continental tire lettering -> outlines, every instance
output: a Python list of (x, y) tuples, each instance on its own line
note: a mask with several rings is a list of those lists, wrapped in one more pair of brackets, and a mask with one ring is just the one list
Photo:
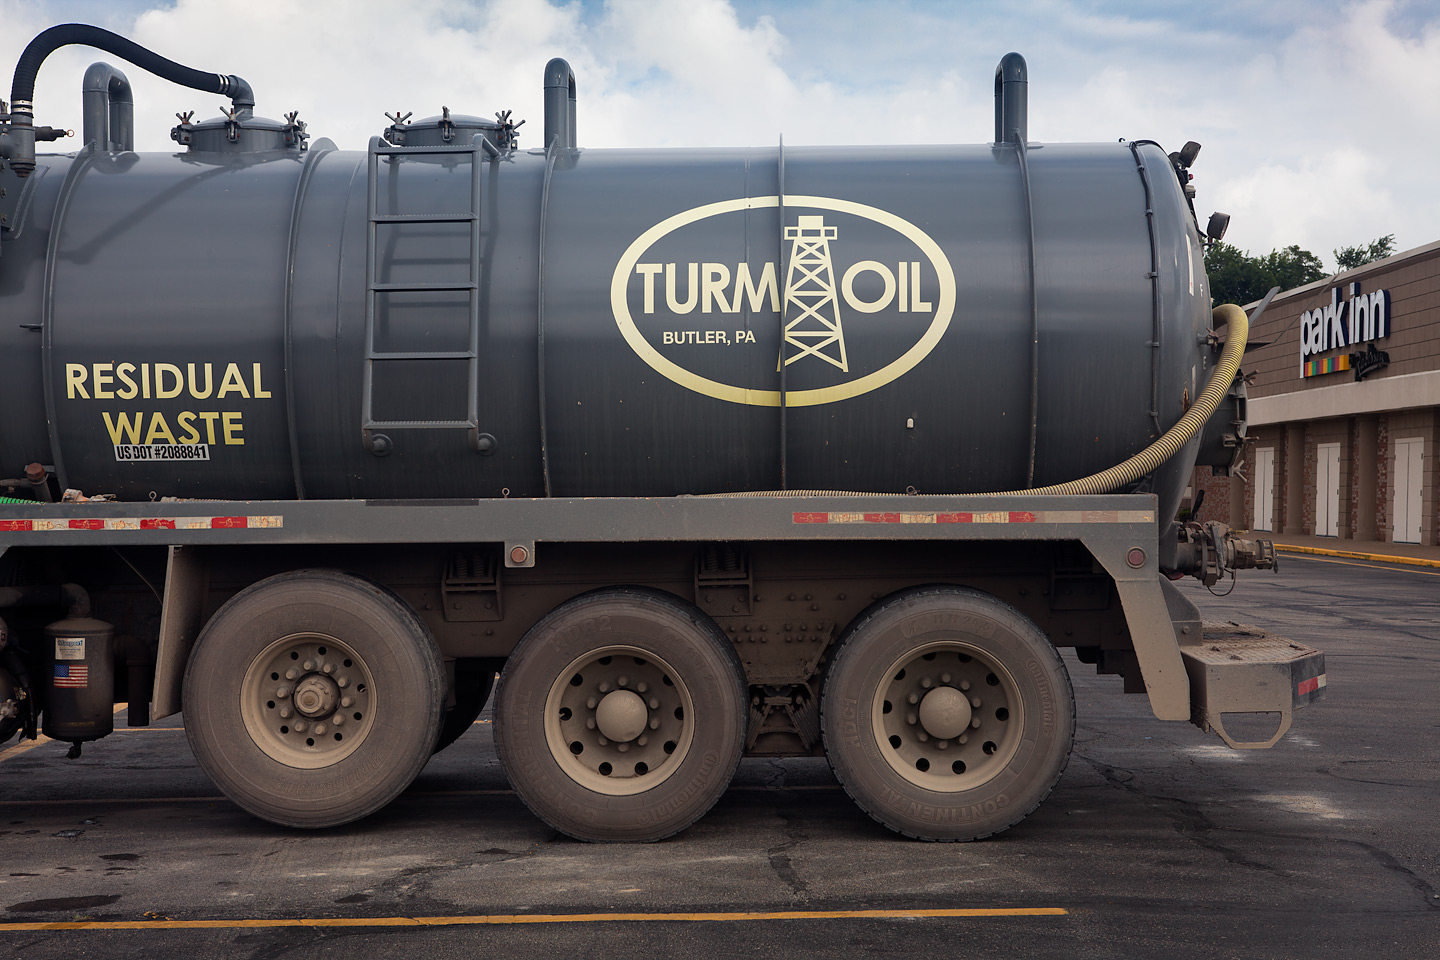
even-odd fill
[(994, 816), (1011, 804), (1008, 794), (1002, 793), (979, 802), (952, 806), (925, 804), (910, 798), (887, 786), (882, 789), (882, 803), (896, 812), (917, 821), (939, 824), (967, 823)]
[(706, 752), (702, 757), (702, 763), (696, 773), (679, 792), (673, 796), (642, 811), (637, 818), (640, 823), (647, 824), (664, 820), (683, 807), (697, 794), (708, 787), (709, 774), (719, 762), (719, 758), (714, 752)]
[(1037, 660), (1031, 659), (1026, 661), (1026, 671), (1035, 685), (1040, 701), (1042, 727), (1047, 734), (1051, 733), (1055, 726), (1055, 708), (1053, 692), (1044, 668)]
[[(686, 389), (727, 402), (774, 407), (780, 404), (780, 390), (730, 382), (697, 371), (715, 350), (686, 351), (688, 347), (762, 348), (752, 332), (720, 319), (747, 306), (756, 313), (784, 311), (784, 339), (779, 348), (785, 366), (802, 361), (841, 378), (835, 383), (786, 391), (786, 406), (820, 405), (857, 397), (891, 383), (912, 370), (935, 349), (951, 324), (957, 300), (954, 271), (940, 245), (918, 226), (884, 209), (844, 199), (786, 194), (784, 236), (796, 252), (789, 262), (792, 276), (782, 278), (773, 261), (761, 264), (683, 261), (662, 251), (645, 256), (672, 232), (713, 217), (779, 207), (779, 196), (739, 198), (701, 205), (669, 217), (640, 234), (618, 259), (611, 281), (612, 315), (622, 336), (634, 352), (656, 372)], [(904, 317), (929, 318), (918, 334), (912, 326), (895, 346), (899, 356), (860, 358), (846, 352), (842, 314), (863, 323), (901, 322)], [(828, 242), (837, 237), (836, 225), (808, 211), (826, 211), (867, 222), (852, 260), (833, 264)], [(871, 257), (891, 252), (884, 248), (864, 253), (875, 224), (906, 240), (924, 258), (881, 262)], [(658, 316), (663, 306), (672, 323), (652, 339), (636, 324), (635, 309), (643, 316)], [(927, 264), (934, 277), (934, 299), (921, 292), (922, 267)], [(831, 315), (816, 306), (817, 291), (829, 298)], [(774, 371), (778, 359), (771, 353), (766, 362)], [(68, 389), (84, 389), (82, 376)], [(684, 323), (701, 324), (698, 328), (678, 329)], [(758, 362), (744, 369), (764, 369)]]

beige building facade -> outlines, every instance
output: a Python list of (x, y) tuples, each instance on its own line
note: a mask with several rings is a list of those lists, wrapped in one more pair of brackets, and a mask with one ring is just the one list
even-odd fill
[(1276, 296), (1252, 332), (1241, 370), (1248, 376), (1248, 433), (1239, 477), (1213, 477), (1208, 467), (1197, 470), (1195, 489), (1206, 491), (1198, 516), (1281, 538), (1284, 534), (1326, 536), (1338, 539), (1440, 545), (1440, 512), (1437, 508), (1437, 444), (1440, 440), (1440, 245), (1438, 241)]

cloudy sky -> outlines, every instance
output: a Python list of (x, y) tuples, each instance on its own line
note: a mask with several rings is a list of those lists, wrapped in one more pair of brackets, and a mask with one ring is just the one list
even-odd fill
[[(994, 64), (1010, 49), (1026, 55), (1030, 73), (1030, 138), (1039, 141), (1156, 140), (1174, 150), (1190, 138), (1205, 145), (1195, 171), (1200, 219), (1217, 208), (1233, 215), (1228, 241), (1256, 253), (1298, 242), (1333, 266), (1332, 249), (1394, 232), (1401, 251), (1440, 239), (1440, 0), (1216, 0), (1138, 4), (1095, 0), (790, 0), (193, 0), (0, 0), (0, 71), (9, 71), (29, 37), (55, 22), (84, 21), (110, 28), (189, 66), (246, 77), (257, 91), (258, 114), (274, 117), (298, 108), (314, 134), (356, 149), (385, 127), (384, 111), (492, 113), (505, 107), (528, 119), (521, 145), (539, 145), (542, 65), (552, 56), (566, 56), (578, 76), (580, 146), (773, 144), (840, 144), (985, 142), (991, 134)], [(165, 151), (176, 110), (213, 116), (221, 100), (128, 71), (137, 95), (137, 147)], [(37, 84), (37, 122), (79, 127), (79, 79), (97, 52), (73, 47), (50, 57)]]

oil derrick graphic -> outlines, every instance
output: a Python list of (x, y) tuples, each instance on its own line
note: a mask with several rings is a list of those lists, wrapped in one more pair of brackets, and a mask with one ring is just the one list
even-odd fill
[[(786, 318), (782, 354), (786, 367), (807, 356), (814, 356), (848, 372), (848, 365), (829, 244), (838, 235), (837, 227), (824, 225), (823, 216), (799, 216), (797, 226), (785, 228), (785, 238), (792, 241), (785, 288), (784, 309)], [(789, 347), (796, 348), (787, 356), (783, 356)], [(791, 319), (792, 306), (796, 315)]]

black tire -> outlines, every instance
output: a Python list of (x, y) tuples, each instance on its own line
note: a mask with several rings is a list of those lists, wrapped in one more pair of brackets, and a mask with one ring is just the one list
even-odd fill
[(486, 658), (460, 658), (455, 661), (454, 674), (455, 704), (443, 713), (440, 732), (433, 752), (437, 753), (454, 743), (458, 738), (468, 731), (479, 717), (488, 701), (494, 685), (496, 672), (496, 661)]
[(184, 681), (184, 716), (188, 739), (201, 768), (230, 799), (257, 817), (289, 827), (322, 828), (355, 821), (386, 805), (410, 784), (429, 758), (439, 733), (445, 674), (436, 641), (416, 615), (388, 589), (361, 578), (323, 569), (284, 573), (252, 585), (228, 601), (206, 625), (189, 660)]
[(1073, 746), (1074, 698), (1068, 674), (1053, 645), (1030, 620), (1009, 605), (977, 591), (953, 587), (930, 587), (905, 592), (871, 607), (848, 631), (831, 666), (822, 695), (822, 727), (827, 756), (839, 781), (860, 807), (885, 826), (911, 837), (941, 841), (974, 840), (1009, 828), (1033, 811), (1048, 795), (1063, 772)]
[[(724, 634), (704, 613), (666, 593), (636, 588), (615, 588), (584, 595), (557, 607), (528, 632), (506, 663), (497, 689), (494, 727), (497, 750), (517, 794), (536, 815), (557, 830), (578, 839), (602, 842), (646, 842), (662, 839), (683, 830), (708, 811), (725, 791), (743, 752), (748, 715), (746, 682), (741, 664)], [(635, 709), (622, 724), (615, 720), (616, 703)]]

